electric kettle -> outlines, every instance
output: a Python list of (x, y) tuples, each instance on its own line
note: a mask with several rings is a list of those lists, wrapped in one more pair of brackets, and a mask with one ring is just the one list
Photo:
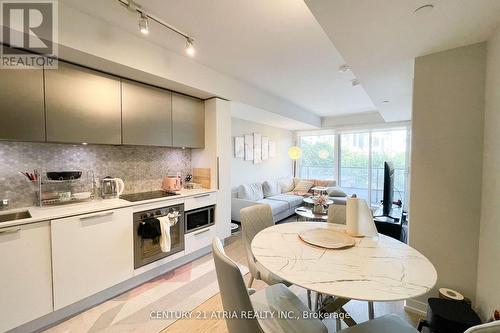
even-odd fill
[(118, 178), (105, 177), (105, 178), (101, 180), (101, 197), (104, 199), (110, 199), (119, 197), (123, 192), (124, 190), (124, 182), (122, 179)]

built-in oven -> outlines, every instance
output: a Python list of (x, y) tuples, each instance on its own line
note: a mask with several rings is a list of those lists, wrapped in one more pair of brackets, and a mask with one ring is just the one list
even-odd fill
[(215, 205), (205, 207), (201, 208), (187, 211), (185, 213), (185, 232), (188, 233), (201, 229), (205, 228), (214, 224)]
[[(185, 231), (184, 210), (184, 204), (168, 206), (145, 211), (137, 212), (133, 214), (134, 236), (134, 268), (136, 269), (184, 250), (184, 235)], [(163, 227), (158, 223), (164, 223)], [(161, 233), (162, 229), (166, 234)], [(161, 240), (160, 237), (166, 237)], [(178, 218), (170, 218), (176, 216)]]

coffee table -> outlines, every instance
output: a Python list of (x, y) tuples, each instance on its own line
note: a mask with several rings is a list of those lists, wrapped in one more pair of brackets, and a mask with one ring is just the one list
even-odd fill
[(307, 221), (313, 221), (326, 222), (328, 218), (328, 214), (327, 213), (323, 214), (317, 214), (312, 212), (312, 209), (305, 207), (299, 207), (295, 209), (295, 213), (300, 216), (304, 218)]
[(316, 186), (310, 189), (312, 190), (315, 195), (317, 194), (321, 195), (323, 194), (327, 194), (328, 187), (318, 186)]

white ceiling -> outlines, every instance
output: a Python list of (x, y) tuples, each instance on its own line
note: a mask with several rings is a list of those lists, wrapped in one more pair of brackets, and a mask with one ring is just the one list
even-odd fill
[(290, 130), (308, 130), (317, 129), (317, 127), (310, 125), (304, 123), (288, 117), (283, 116), (269, 111), (254, 107), (250, 105), (238, 102), (231, 102), (231, 116), (237, 118), (274, 127)]
[[(345, 62), (302, 0), (167, 0), (137, 0), (145, 9), (186, 33), (195, 37), (196, 53), (195, 60), (222, 73), (232, 76), (274, 94), (318, 115), (327, 116), (365, 112), (376, 109), (361, 85), (353, 89), (350, 81), (353, 77), (353, 73), (339, 73), (337, 68)], [(178, 36), (161, 28), (150, 21), (150, 34), (144, 37), (138, 30), (138, 18), (113, 0), (62, 0), (75, 8), (104, 20), (113, 25), (147, 39), (165, 48), (184, 54), (184, 40)]]
[[(322, 0), (305, 0), (308, 6), (329, 37), (350, 65), (386, 121), (407, 120), (411, 118), (412, 88), (414, 58), (419, 56), (486, 40), (500, 22), (500, 0), (494, 0)], [(427, 3), (435, 4), (435, 8), (426, 15), (415, 15), (413, 10)], [(390, 103), (381, 103), (388, 99)]]

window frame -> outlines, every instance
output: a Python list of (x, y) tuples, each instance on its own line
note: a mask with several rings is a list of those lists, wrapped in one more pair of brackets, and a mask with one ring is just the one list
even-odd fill
[[(334, 135), (334, 155), (333, 176), (336, 181), (338, 186), (341, 186), (340, 180), (341, 174), (341, 167), (340, 165), (342, 156), (341, 149), (341, 135), (352, 133), (368, 133), (368, 186), (368, 201), (370, 205), (372, 196), (373, 156), (372, 148), (373, 138), (372, 133), (379, 132), (402, 130), (406, 130), (405, 166), (405, 186), (404, 191), (405, 195), (403, 204), (408, 207), (410, 192), (410, 167), (411, 145), (411, 122), (393, 122), (395, 123), (382, 124), (367, 126), (360, 125), (354, 126), (344, 126), (332, 129), (328, 129), (308, 131), (302, 131), (296, 132), (296, 143), (300, 148), (301, 137), (308, 136)], [(301, 159), (298, 162), (298, 176), (300, 175)]]

